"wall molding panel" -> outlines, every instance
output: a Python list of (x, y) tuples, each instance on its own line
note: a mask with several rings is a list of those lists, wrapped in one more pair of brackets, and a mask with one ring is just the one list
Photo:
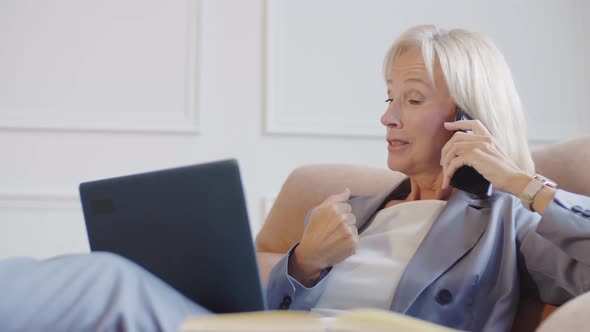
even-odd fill
[[(70, 47), (81, 54), (72, 55), (81, 68), (73, 69), (63, 62), (59, 65), (70, 70), (67, 74), (73, 77), (79, 74), (80, 82), (64, 82), (60, 92), (71, 90), (73, 96), (63, 95), (64, 104), (54, 103), (45, 103), (42, 97), (38, 103), (15, 99), (5, 103), (0, 102), (0, 130), (9, 131), (40, 131), (130, 133), (188, 135), (198, 135), (200, 130), (199, 119), (199, 82), (201, 30), (202, 13), (200, 0), (185, 0), (178, 3), (174, 13), (182, 13), (185, 24), (182, 54), (183, 58), (174, 69), (178, 79), (171, 83), (182, 87), (182, 93), (174, 90), (166, 96), (160, 96), (154, 92), (167, 85), (167, 80), (159, 82), (157, 73), (166, 71), (165, 61), (171, 61), (170, 56), (178, 57), (178, 47), (162, 56), (148, 48), (143, 51), (148, 60), (141, 59), (140, 65), (135, 63), (139, 51), (132, 45), (126, 45), (127, 41), (124, 36), (117, 40), (117, 31), (110, 33), (111, 39), (96, 47), (105, 46), (113, 48), (120, 44), (124, 49), (119, 58), (110, 59), (106, 55), (104, 60), (96, 54), (91, 60), (109, 70), (114, 63), (114, 70), (122, 70), (132, 66), (135, 73), (128, 73), (128, 82), (144, 82), (130, 88), (113, 77), (102, 77), (99, 69), (85, 68), (84, 48), (92, 44), (71, 30), (64, 33), (65, 37), (57, 34), (61, 31), (57, 28), (49, 36), (58, 40), (62, 38), (71, 40), (61, 41), (62, 48)], [(119, 25), (113, 28), (109, 24), (116, 25), (106, 20), (94, 24), (105, 24), (99, 29), (88, 22), (84, 28), (89, 31), (121, 28), (121, 33), (135, 37), (149, 47), (153, 47), (157, 52), (157, 47), (151, 45), (149, 40), (152, 35), (155, 41), (166, 40), (167, 36), (157, 35), (157, 28), (142, 35), (135, 30), (141, 30), (141, 23), (145, 27), (156, 25), (149, 21), (144, 22), (138, 13), (134, 19), (140, 28), (125, 22), (125, 18), (118, 18), (114, 13), (110, 20), (120, 19)], [(41, 93), (49, 80), (48, 73), (58, 75), (60, 73), (40, 68), (42, 72), (35, 73), (33, 69), (21, 79), (20, 89), (25, 90), (28, 84)], [(102, 112), (99, 106), (92, 105), (93, 111), (83, 109), (84, 102), (90, 98), (102, 98), (101, 92), (93, 86), (87, 86), (89, 78), (101, 78), (95, 87), (106, 86), (108, 91), (105, 100), (97, 100), (98, 104), (104, 104), (106, 112)], [(37, 51), (41, 49), (44, 41), (36, 40), (25, 46), (30, 51)], [(108, 90), (108, 82), (112, 79), (113, 84), (119, 84), (123, 91)], [(166, 6), (166, 1), (162, 4), (152, 3), (151, 15), (157, 15), (159, 6)], [(136, 77), (143, 74), (144, 68), (146, 73), (154, 71), (156, 76)], [(125, 88), (140, 90), (129, 95), (125, 92)], [(70, 105), (66, 99), (73, 97), (84, 101), (77, 100)], [(151, 99), (157, 102), (151, 109), (144, 110), (144, 106), (151, 107)], [(36, 83), (36, 76), (41, 76), (44, 83)], [(162, 16), (160, 21), (171, 20), (170, 17)], [(124, 55), (125, 50), (131, 50), (132, 55)], [(38, 62), (38, 58), (32, 58), (31, 63)], [(58, 83), (64, 78), (54, 77)], [(175, 105), (168, 110), (164, 105)], [(177, 46), (181, 44), (180, 40), (175, 40)], [(162, 15), (171, 15), (171, 10)], [(162, 32), (177, 32), (178, 29)], [(137, 3), (142, 6), (149, 6), (144, 3)], [(30, 16), (38, 15), (34, 11)], [(36, 29), (41, 29), (39, 22)], [(109, 7), (108, 1), (104, 6)], [(104, 41), (98, 40), (97, 44)], [(130, 8), (125, 9), (132, 12)]]
[[(262, 0), (263, 80), (263, 135), (371, 139), (382, 139), (385, 132), (378, 119), (386, 106), (381, 102), (386, 98), (381, 69), (383, 58), (390, 42), (407, 27), (428, 21), (446, 28), (458, 27), (480, 32), (491, 37), (506, 56), (525, 106), (531, 144), (537, 145), (560, 141), (589, 132), (581, 124), (588, 116), (576, 112), (576, 103), (588, 101), (586, 92), (587, 83), (579, 84), (580, 66), (586, 64), (581, 55), (589, 51), (582, 42), (585, 29), (575, 26), (576, 18), (583, 21), (575, 1), (566, 6), (547, 1), (543, 2), (526, 1), (517, 5), (507, 1), (501, 1), (495, 5), (474, 3), (450, 6), (428, 1), (413, 3), (406, 9), (418, 14), (391, 19), (388, 13), (395, 13), (400, 1), (377, 1), (368, 3), (361, 1), (338, 2), (338, 11), (333, 10), (335, 2)], [(550, 120), (556, 109), (569, 115), (561, 117), (559, 130), (554, 130)], [(547, 49), (544, 34), (554, 36), (561, 48)], [(529, 40), (530, 44), (526, 52), (522, 52), (520, 40)], [(554, 14), (560, 18), (548, 23), (544, 18)], [(496, 21), (501, 18), (510, 24), (498, 26)], [(562, 68), (551, 65), (565, 63)], [(542, 31), (531, 33), (540, 26)], [(474, 12), (463, 16), (461, 12)], [(362, 21), (362, 29), (356, 25)]]
[[(298, 63), (290, 63), (293, 59), (287, 59), (288, 54), (296, 53), (294, 49), (289, 49), (289, 40), (295, 39), (293, 33), (298, 27), (290, 26), (286, 18), (289, 11), (285, 8), (289, 2), (268, 0), (263, 2), (263, 75), (263, 134), (268, 135), (285, 135), (290, 136), (358, 138), (363, 139), (370, 138), (381, 139), (383, 135), (382, 127), (378, 122), (378, 115), (382, 108), (378, 108), (374, 113), (375, 124), (361, 119), (367, 116), (354, 112), (350, 112), (350, 107), (336, 117), (333, 110), (326, 114), (316, 111), (327, 108), (333, 109), (343, 104), (335, 100), (334, 107), (330, 107), (330, 95), (315, 94), (311, 95), (308, 86), (293, 92), (289, 83), (292, 78), (291, 68)], [(322, 73), (318, 73), (318, 78), (324, 78)], [(299, 95), (304, 98), (292, 98)], [(305, 80), (304, 75), (298, 78)], [(313, 50), (309, 50), (310, 54), (314, 54)]]

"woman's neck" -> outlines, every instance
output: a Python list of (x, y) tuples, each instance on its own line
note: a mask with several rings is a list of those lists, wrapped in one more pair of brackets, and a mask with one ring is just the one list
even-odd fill
[(430, 174), (410, 176), (411, 186), (411, 193), (407, 196), (406, 201), (419, 200), (443, 200), (447, 201), (457, 189), (450, 187), (444, 190), (441, 189), (443, 177), (442, 171), (437, 174)]

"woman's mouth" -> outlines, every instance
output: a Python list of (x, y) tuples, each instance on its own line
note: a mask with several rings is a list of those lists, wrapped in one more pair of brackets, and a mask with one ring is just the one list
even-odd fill
[(402, 150), (406, 148), (410, 144), (406, 141), (405, 141), (397, 139), (387, 139), (388, 145), (388, 151), (393, 152)]

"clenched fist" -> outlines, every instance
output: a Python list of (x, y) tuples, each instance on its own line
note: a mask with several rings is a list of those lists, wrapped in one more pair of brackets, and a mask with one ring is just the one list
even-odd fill
[(313, 286), (323, 270), (340, 262), (355, 253), (359, 240), (356, 225), (356, 218), (351, 212), (351, 206), (346, 202), (350, 196), (350, 192), (347, 188), (344, 192), (329, 197), (312, 211), (308, 224), (304, 232), (300, 243), (293, 253), (289, 261), (288, 271), (291, 276), (307, 287)]

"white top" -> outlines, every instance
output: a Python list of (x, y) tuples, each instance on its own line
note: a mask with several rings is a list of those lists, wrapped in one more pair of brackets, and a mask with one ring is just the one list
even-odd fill
[(312, 311), (328, 316), (336, 315), (343, 311), (358, 308), (371, 308), (389, 310), (400, 279), (408, 263), (415, 253), (418, 247), (445, 205), (447, 201), (435, 200), (417, 200), (398, 204), (380, 211), (375, 216), (373, 221), (359, 237), (359, 246), (356, 253), (333, 267), (327, 278), (325, 291)]

